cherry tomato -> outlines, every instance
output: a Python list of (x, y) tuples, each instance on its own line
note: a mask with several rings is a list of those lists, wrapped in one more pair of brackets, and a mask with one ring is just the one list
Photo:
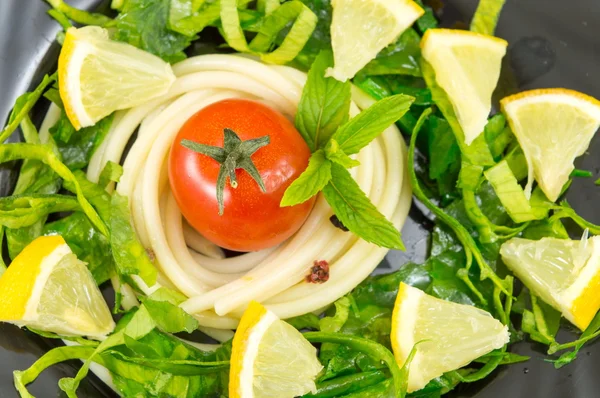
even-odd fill
[[(287, 188), (307, 168), (310, 152), (308, 146), (290, 121), (277, 111), (259, 102), (240, 99), (228, 99), (211, 104), (195, 114), (186, 122), (177, 135), (171, 148), (169, 160), (169, 176), (171, 189), (183, 215), (192, 227), (209, 240), (224, 248), (243, 252), (260, 250), (278, 245), (296, 232), (305, 221), (314, 203), (314, 199), (293, 207), (280, 207), (280, 202)], [(182, 139), (213, 147), (224, 148), (224, 129), (231, 129), (243, 141), (269, 136), (269, 143), (259, 149), (250, 156), (264, 183), (265, 193), (246, 170), (239, 168), (235, 170), (237, 188), (232, 188), (230, 178), (226, 179), (223, 195), (223, 214), (219, 216), (219, 207), (217, 199), (217, 179), (222, 165), (212, 157), (197, 152), (182, 145)]]

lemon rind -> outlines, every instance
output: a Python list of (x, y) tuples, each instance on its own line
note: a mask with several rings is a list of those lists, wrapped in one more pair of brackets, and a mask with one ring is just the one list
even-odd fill
[(423, 36), (420, 46), (424, 52), (432, 52), (441, 47), (447, 47), (449, 44), (453, 46), (474, 45), (485, 45), (486, 49), (491, 44), (495, 45), (499, 51), (504, 51), (508, 45), (507, 41), (501, 38), (470, 31), (440, 28), (436, 28), (432, 29), (428, 29)]
[(268, 310), (260, 319), (246, 334), (247, 336), (241, 369), (239, 375), (239, 391), (241, 397), (249, 397), (254, 396), (253, 388), (254, 370), (254, 363), (258, 355), (260, 344), (264, 336), (273, 323), (279, 320), (277, 316)]
[[(447, 68), (449, 64), (453, 64), (452, 71), (461, 75), (460, 81), (465, 82), (461, 89), (461, 96), (475, 99), (479, 96), (468, 75), (461, 66), (452, 49), (463, 47), (472, 47), (484, 49), (488, 53), (497, 55), (500, 60), (505, 56), (508, 44), (505, 40), (496, 37), (473, 32), (438, 28), (427, 30), (421, 42), (422, 56), (436, 71), (436, 81), (447, 93), (449, 88), (445, 81), (440, 81), (439, 70), (443, 67)], [(469, 145), (479, 136), (483, 133), (492, 106), (490, 93), (489, 98), (481, 99), (470, 106), (478, 108), (473, 114), (477, 115), (466, 120), (460, 111), (465, 109), (465, 105), (458, 106), (455, 102), (456, 98), (452, 98), (449, 92), (448, 96), (463, 132), (465, 145)], [(498, 79), (500, 72), (500, 68), (498, 68)], [(466, 90), (469, 95), (463, 95)], [(497, 78), (495, 83), (497, 86)]]
[(531, 104), (544, 103), (562, 104), (574, 107), (585, 112), (586, 114), (600, 123), (600, 101), (590, 96), (583, 93), (568, 89), (558, 88), (552, 88), (550, 89), (542, 89), (530, 90), (503, 98), (500, 102), (502, 107), (510, 118), (509, 112), (513, 115), (515, 110), (522, 106)]
[[(596, 308), (591, 311), (584, 311), (589, 314), (585, 316), (576, 308), (576, 304), (580, 299), (584, 299), (591, 293), (587, 291), (595, 281), (597, 281), (600, 274), (600, 236), (596, 236), (589, 239), (587, 243), (593, 245), (591, 256), (573, 283), (560, 294), (559, 299), (561, 303), (563, 316), (572, 323), (582, 330), (585, 330), (591, 321), (594, 315), (600, 308)], [(590, 300), (584, 300), (588, 303), (593, 302)], [(592, 312), (593, 314), (589, 315)]]
[[(526, 91), (504, 98), (500, 101), (502, 112), (506, 115), (508, 122), (516, 137), (521, 142), (528, 137), (521, 125), (516, 113), (520, 108), (527, 105), (548, 103), (565, 105), (584, 112), (590, 119), (596, 123), (595, 131), (600, 127), (600, 101), (590, 96), (573, 90), (560, 88), (551, 88), (547, 89), (538, 89)], [(532, 161), (529, 147), (525, 146), (523, 147), (528, 167), (528, 180), (525, 191), (527, 196), (530, 197), (533, 184), (533, 179), (537, 180), (541, 188), (551, 201), (556, 201), (560, 195), (562, 188), (562, 184), (558, 182), (558, 186), (550, 185), (536, 172)], [(581, 152), (575, 154), (575, 157), (580, 156), (586, 148), (582, 148)]]

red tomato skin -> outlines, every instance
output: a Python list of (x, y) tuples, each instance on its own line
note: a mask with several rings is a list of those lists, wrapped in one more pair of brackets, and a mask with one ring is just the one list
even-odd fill
[[(290, 207), (280, 207), (281, 199), (288, 186), (306, 169), (311, 152), (306, 143), (290, 121), (277, 111), (259, 102), (242, 99), (228, 99), (211, 104), (199, 111), (187, 121), (176, 136), (169, 154), (169, 180), (172, 191), (182, 213), (191, 226), (206, 238), (219, 246), (230, 250), (242, 252), (257, 251), (278, 245), (294, 234), (304, 223), (314, 204), (314, 198), (304, 203)], [(232, 188), (227, 178), (224, 193), (224, 214), (219, 216), (216, 194), (216, 184), (220, 164), (212, 158), (183, 147), (179, 142), (186, 139), (207, 145), (223, 147), (225, 127), (233, 130), (243, 141), (268, 135), (271, 142), (253, 154), (251, 158), (263, 179), (266, 189), (265, 194), (246, 171), (241, 169), (236, 170), (238, 185), (236, 189)]]

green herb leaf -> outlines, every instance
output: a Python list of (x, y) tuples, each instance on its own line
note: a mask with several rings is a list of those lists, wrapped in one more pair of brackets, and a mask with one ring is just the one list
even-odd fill
[(349, 230), (365, 240), (383, 247), (405, 250), (400, 237), (400, 233), (377, 209), (370, 201), (347, 170), (343, 167), (333, 163), (331, 168), (332, 180), (323, 188), (323, 194), (339, 219)]
[(322, 51), (315, 60), (308, 74), (308, 78), (303, 90), (302, 96), (299, 104), (295, 122), (296, 126), (312, 152), (324, 147), (339, 127), (348, 120), (351, 97), (351, 82), (342, 83), (331, 77), (325, 77), (325, 70), (333, 64), (333, 54), (328, 51)]
[(331, 179), (331, 162), (326, 158), (323, 150), (319, 150), (310, 156), (308, 168), (287, 188), (279, 206), (291, 206), (305, 202), (317, 194), (328, 184)]
[(404, 95), (395, 95), (378, 101), (355, 117), (340, 127), (332, 137), (339, 143), (340, 148), (345, 154), (350, 155), (357, 153), (379, 135), (387, 128), (402, 117), (409, 110), (414, 98)]
[(414, 29), (409, 28), (399, 37), (397, 41), (380, 52), (375, 59), (371, 61), (362, 69), (361, 73), (372, 76), (375, 75), (399, 75), (422, 76), (419, 65), (420, 51), (420, 36)]
[(345, 168), (351, 168), (360, 165), (359, 161), (351, 158), (341, 149), (338, 143), (335, 139), (330, 139), (325, 149), (325, 154), (328, 159), (333, 162)]
[(425, 6), (422, 0), (415, 0), (417, 4), (418, 4), (425, 10), (425, 14), (416, 21), (416, 25), (422, 35), (429, 29), (436, 28), (440, 25), (434, 13), (432, 8), (428, 6)]
[(168, 62), (173, 63), (180, 61), (186, 58), (184, 51), (195, 37), (186, 36), (169, 29), (169, 14), (171, 7), (171, 0), (126, 0), (123, 5), (118, 16), (108, 25), (113, 29), (112, 39), (128, 43), (138, 48), (156, 55)]
[(434, 180), (442, 180), (449, 178), (448, 173), (455, 166), (460, 167), (460, 151), (459, 147), (448, 122), (444, 119), (431, 115), (427, 120), (424, 127), (428, 133), (429, 177)]

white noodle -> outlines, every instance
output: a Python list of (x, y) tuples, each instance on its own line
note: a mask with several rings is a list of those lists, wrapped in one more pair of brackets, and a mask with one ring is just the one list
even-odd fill
[[(203, 327), (223, 330), (236, 328), (240, 316), (250, 300), (263, 302), (280, 317), (287, 318), (321, 309), (348, 292), (370, 274), (388, 251), (332, 226), (329, 220), (332, 210), (320, 194), (306, 222), (296, 234), (278, 247), (225, 259), (222, 250), (206, 240), (186, 224), (171, 193), (167, 178), (167, 163), (170, 147), (179, 129), (193, 114), (210, 104), (226, 98), (250, 98), (269, 104), (291, 118), (295, 114), (306, 78), (305, 74), (289, 67), (265, 65), (254, 60), (232, 55), (206, 55), (187, 59), (173, 67), (178, 78), (168, 94), (147, 104), (117, 114), (107, 138), (94, 155), (88, 169), (88, 178), (95, 181), (107, 161), (119, 162), (127, 143), (139, 127), (139, 134), (124, 162), (124, 173), (116, 191), (130, 198), (133, 224), (143, 244), (154, 252), (163, 284), (172, 285), (189, 298), (181, 307), (195, 316)], [(407, 215), (412, 195), (406, 172), (406, 147), (397, 128), (391, 125), (380, 137), (365, 148), (356, 157), (362, 164), (350, 170), (358, 184), (381, 212), (400, 229)], [(315, 260), (327, 260), (330, 265), (330, 279), (322, 284), (310, 284), (304, 280)], [(371, 105), (374, 101), (354, 87), (351, 116)], [(230, 336), (230, 332), (224, 332), (220, 337)]]

